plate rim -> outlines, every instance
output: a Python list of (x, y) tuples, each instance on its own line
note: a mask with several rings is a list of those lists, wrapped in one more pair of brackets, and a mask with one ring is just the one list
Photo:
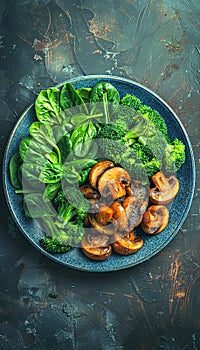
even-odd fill
[(58, 259), (54, 255), (47, 252), (38, 246), (38, 244), (28, 235), (19, 222), (13, 210), (11, 203), (6, 179), (7, 177), (7, 170), (6, 165), (9, 148), (15, 133), (18, 127), (21, 122), (25, 117), (28, 111), (33, 107), (35, 102), (32, 103), (24, 110), (12, 129), (11, 133), (8, 137), (7, 143), (4, 152), (2, 165), (3, 185), (4, 194), (10, 212), (15, 222), (25, 238), (42, 254), (49, 258), (51, 260), (65, 267), (77, 270), (84, 272), (112, 272), (121, 270), (136, 266), (151, 259), (160, 252), (171, 242), (178, 232), (185, 221), (187, 217), (192, 204), (193, 199), (195, 190), (196, 180), (196, 169), (194, 155), (191, 142), (188, 135), (186, 130), (182, 122), (179, 118), (176, 113), (168, 103), (161, 97), (151, 89), (136, 81), (129, 79), (117, 76), (97, 74), (98, 75), (88, 75), (71, 78), (52, 86), (60, 88), (65, 82), (73, 83), (90, 79), (102, 79), (113, 80), (126, 83), (130, 85), (138, 86), (140, 88), (146, 91), (152, 95), (158, 100), (170, 111), (181, 128), (185, 138), (186, 139), (191, 161), (190, 163), (192, 171), (192, 186), (189, 200), (185, 208), (182, 219), (176, 227), (171, 235), (164, 241), (162, 245), (162, 249), (160, 249), (160, 246), (157, 247), (147, 255), (135, 262), (132, 262), (120, 265), (96, 269), (96, 267), (84, 268), (83, 266), (67, 263), (64, 262)]

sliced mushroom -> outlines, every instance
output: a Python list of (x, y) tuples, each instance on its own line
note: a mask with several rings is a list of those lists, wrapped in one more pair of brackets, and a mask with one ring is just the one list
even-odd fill
[(143, 241), (141, 237), (135, 235), (133, 231), (132, 231), (123, 237), (121, 236), (117, 233), (114, 235), (115, 241), (116, 242), (112, 243), (113, 250), (117, 253), (123, 255), (129, 255), (134, 253), (138, 251), (143, 245)]
[(98, 223), (104, 226), (111, 222), (113, 215), (114, 212), (112, 208), (105, 206), (107, 205), (102, 204), (101, 203), (99, 207), (99, 211), (95, 216)]
[(142, 220), (142, 216), (145, 211), (147, 207), (147, 202), (145, 202), (139, 199), (135, 196), (134, 195), (126, 197), (122, 204), (123, 207), (128, 218), (128, 222), (126, 227), (126, 231), (131, 231), (140, 224)]
[(92, 231), (92, 232), (85, 235), (81, 243), (83, 253), (88, 257), (93, 260), (98, 260), (98, 261), (107, 259), (111, 254), (112, 253), (112, 249), (111, 245), (108, 244), (108, 237)]
[(89, 181), (91, 186), (96, 189), (97, 187), (97, 183), (99, 178), (106, 170), (114, 167), (114, 165), (111, 161), (107, 160), (104, 160), (99, 162), (93, 166), (89, 174)]
[(134, 180), (136, 181), (133, 181), (132, 186), (132, 190), (134, 195), (136, 196), (141, 200), (142, 200), (146, 202), (148, 202), (149, 198), (149, 185), (142, 185), (141, 181), (137, 180)]
[(116, 231), (118, 227), (117, 221), (115, 219), (111, 219), (110, 223), (109, 224), (104, 226), (99, 223), (96, 219), (94, 215), (88, 215), (89, 219), (90, 222), (93, 228), (100, 233), (104, 235), (108, 235), (109, 236), (113, 235)]
[(156, 187), (152, 188), (150, 191), (150, 200), (152, 203), (159, 204), (161, 205), (170, 203), (175, 197), (177, 194), (179, 190), (179, 183), (177, 178), (173, 175), (172, 175), (167, 178), (162, 171), (158, 172), (152, 176), (152, 180)]
[(142, 224), (142, 228), (146, 234), (157, 234), (164, 230), (168, 223), (169, 217), (169, 212), (167, 208), (167, 207), (159, 205), (151, 205), (144, 214), (143, 217)]
[(90, 186), (88, 185), (84, 185), (80, 187), (80, 190), (83, 194), (85, 198), (89, 200), (92, 199), (92, 200), (94, 199), (95, 200), (99, 199), (100, 196), (98, 192)]
[(111, 196), (114, 200), (124, 196), (126, 195), (126, 186), (130, 185), (131, 180), (129, 175), (127, 171), (122, 168), (118, 167), (114, 167), (114, 168), (109, 169), (104, 172), (99, 179), (98, 184), (98, 189), (102, 197), (106, 197)]
[(117, 220), (118, 225), (118, 229), (124, 231), (127, 225), (128, 221), (128, 219), (124, 208), (119, 202), (115, 201), (114, 201), (111, 206), (111, 208), (113, 211), (113, 216), (115, 220)]

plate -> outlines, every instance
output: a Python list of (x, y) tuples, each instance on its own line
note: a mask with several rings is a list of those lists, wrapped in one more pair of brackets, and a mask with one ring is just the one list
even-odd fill
[[(180, 189), (174, 201), (170, 210), (170, 217), (169, 222), (165, 230), (158, 235), (152, 236), (143, 235), (144, 243), (143, 247), (137, 253), (127, 256), (120, 256), (113, 252), (109, 259), (102, 261), (93, 261), (86, 257), (79, 248), (73, 248), (70, 252), (63, 254), (49, 254), (40, 247), (39, 242), (41, 236), (37, 233), (37, 229), (33, 221), (25, 217), (22, 205), (22, 199), (21, 195), (16, 195), (10, 183), (8, 169), (9, 161), (13, 153), (18, 152), (19, 142), (23, 137), (28, 135), (28, 129), (32, 122), (36, 120), (34, 105), (31, 105), (22, 115), (15, 126), (9, 139), (5, 152), (3, 166), (3, 183), (6, 200), (11, 213), (16, 223), (21, 231), (31, 244), (43, 254), (54, 261), (67, 267), (79, 270), (93, 272), (105, 272), (125, 269), (141, 263), (149, 259), (162, 250), (175, 236), (178, 232), (186, 218), (191, 205), (194, 192), (195, 182), (195, 169), (193, 151), (187, 134), (182, 124), (172, 109), (159, 96), (149, 89), (136, 82), (126, 79), (113, 76), (96, 75), (80, 77), (68, 80), (75, 88), (88, 87), (92, 87), (97, 83), (101, 81), (105, 81), (109, 82), (115, 86), (119, 92), (121, 97), (125, 96), (127, 93), (136, 95), (144, 104), (148, 105), (159, 112), (165, 120), (168, 128), (169, 135), (172, 139), (177, 137), (184, 142), (186, 149), (186, 161), (177, 174), (180, 185)], [(65, 83), (57, 85), (60, 87)]]

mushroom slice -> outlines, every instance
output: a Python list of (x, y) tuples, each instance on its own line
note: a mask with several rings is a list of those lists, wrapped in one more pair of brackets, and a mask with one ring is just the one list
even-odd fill
[(117, 220), (119, 230), (123, 230), (124, 231), (128, 222), (128, 219), (124, 208), (119, 202), (115, 201), (114, 201), (111, 206), (111, 208), (113, 211), (113, 216), (115, 220)]
[(96, 215), (96, 219), (98, 223), (104, 226), (111, 222), (112, 221), (113, 213), (113, 209), (103, 204), (100, 204), (99, 208), (99, 212)]
[(152, 180), (156, 187), (155, 187), (150, 190), (150, 200), (152, 203), (159, 204), (161, 205), (170, 203), (175, 197), (177, 194), (179, 190), (179, 183), (177, 178), (173, 175), (172, 175), (167, 178), (162, 171), (158, 172), (152, 176)]
[(94, 231), (93, 232), (86, 234), (83, 239), (81, 243), (83, 253), (88, 257), (93, 260), (98, 260), (98, 261), (107, 259), (111, 254), (112, 253), (112, 249), (111, 245), (108, 244), (108, 237), (104, 235), (102, 235)]
[(127, 171), (120, 167), (116, 167), (109, 169), (104, 172), (99, 179), (98, 184), (98, 189), (102, 197), (106, 197), (111, 196), (114, 200), (124, 196), (126, 195), (126, 186), (130, 185), (131, 180), (129, 175)]
[(114, 166), (113, 162), (112, 162), (108, 160), (104, 160), (99, 162), (93, 166), (89, 174), (89, 181), (91, 186), (96, 189), (97, 187), (97, 183), (99, 178), (105, 171), (106, 170), (110, 168), (113, 168)]
[(90, 214), (89, 216), (88, 214), (89, 220), (93, 228), (100, 233), (104, 235), (106, 235), (110, 236), (114, 234), (114, 232), (116, 232), (118, 225), (116, 220), (112, 219), (111, 220), (109, 224), (104, 226), (98, 222), (94, 216)]
[(88, 185), (84, 185), (80, 187), (80, 190), (86, 199), (90, 200), (91, 198), (92, 200), (95, 199), (93, 200), (99, 199), (100, 196), (99, 193), (90, 186)]
[(142, 220), (142, 216), (145, 211), (147, 207), (147, 202), (145, 202), (139, 199), (135, 196), (134, 195), (126, 197), (122, 204), (123, 207), (128, 218), (128, 222), (127, 224), (126, 231), (131, 231), (140, 224)]
[(151, 205), (144, 214), (143, 217), (142, 224), (142, 228), (146, 234), (157, 234), (164, 230), (168, 223), (169, 217), (169, 212), (167, 208), (167, 207), (159, 205)]
[(133, 231), (131, 231), (123, 237), (122, 237), (117, 233), (114, 235), (115, 241), (116, 242), (112, 243), (113, 250), (117, 253), (123, 255), (129, 255), (134, 253), (138, 251), (143, 245), (143, 241), (141, 237), (135, 235)]
[(141, 181), (137, 180), (134, 180), (136, 181), (133, 181), (132, 186), (132, 190), (134, 195), (136, 196), (141, 200), (142, 200), (146, 202), (148, 202), (149, 198), (149, 185), (142, 185)]

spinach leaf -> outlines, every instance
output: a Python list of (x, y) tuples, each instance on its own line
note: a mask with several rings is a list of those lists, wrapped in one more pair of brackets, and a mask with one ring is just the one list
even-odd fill
[(69, 163), (65, 165), (63, 175), (63, 179), (65, 179), (69, 184), (73, 184), (78, 182), (81, 178), (79, 172), (72, 164)]
[(85, 103), (89, 103), (90, 101), (90, 96), (92, 88), (81, 88), (77, 90), (77, 91), (79, 95), (84, 101)]
[(52, 125), (55, 124), (61, 124), (62, 122), (62, 111), (59, 103), (60, 91), (59, 89), (55, 88), (50, 88), (45, 90), (41, 90), (35, 102), (35, 107), (36, 115), (39, 121), (43, 123), (47, 123)]
[(71, 119), (71, 123), (75, 126), (77, 126), (82, 123), (88, 120), (89, 119), (95, 119), (101, 117), (103, 117), (103, 113), (94, 114), (92, 115), (87, 115), (82, 113), (78, 113), (74, 115), (73, 115)]
[(53, 131), (50, 125), (41, 123), (42, 122), (33, 122), (30, 127), (29, 130), (30, 134), (34, 139), (43, 144), (47, 143), (53, 147), (56, 151), (58, 155), (58, 160), (60, 164), (61, 161), (61, 156), (59, 148), (56, 143), (53, 133)]
[(71, 136), (71, 139), (73, 147), (73, 151), (75, 155), (81, 158), (86, 156), (90, 149), (91, 145), (91, 141), (96, 137), (97, 133), (97, 131), (94, 124), (90, 121), (87, 122), (77, 127), (76, 127), (73, 132)]
[(65, 83), (62, 88), (60, 94), (60, 104), (63, 110), (65, 110), (78, 105), (83, 105), (81, 106), (80, 106), (81, 112), (88, 114), (88, 110), (86, 105), (76, 89), (69, 83)]
[[(58, 163), (58, 155), (53, 151), (51, 151), (51, 152), (45, 155), (46, 159), (48, 159), (51, 163), (56, 164), (54, 163)], [(44, 165), (44, 160), (43, 163)]]
[(34, 163), (23, 163), (21, 167), (22, 175), (22, 182), (25, 192), (30, 190), (33, 188), (38, 191), (39, 190), (41, 190), (43, 193), (43, 186), (44, 186), (39, 180), (39, 176), (41, 171), (44, 166), (44, 161), (42, 165)]
[(60, 181), (63, 175), (63, 166), (60, 164), (47, 164), (47, 165), (43, 167), (39, 175), (39, 180), (44, 183), (48, 184), (49, 183), (55, 183)]
[(54, 212), (53, 207), (53, 206), (44, 201), (43, 198), (42, 194), (38, 193), (34, 193), (30, 194), (26, 194), (24, 197), (24, 203), (23, 203), (26, 215), (31, 218), (36, 218), (51, 217), (55, 216), (56, 212)]
[(19, 176), (19, 170), (22, 163), (22, 160), (19, 153), (18, 152), (14, 154), (13, 154), (10, 160), (9, 165), (10, 183), (11, 181), (12, 186), (18, 189), (22, 188), (21, 187), (21, 182)]
[(95, 85), (92, 89), (90, 99), (91, 104), (93, 105), (92, 109), (91, 114), (96, 112), (99, 111), (100, 106), (96, 103), (101, 102), (103, 103), (103, 108), (107, 123), (110, 119), (110, 116), (115, 112), (118, 106), (120, 101), (120, 97), (119, 93), (115, 87), (111, 84), (107, 82), (100, 82)]
[(61, 186), (61, 182), (57, 182), (55, 183), (48, 183), (45, 188), (43, 195), (43, 199), (45, 202), (52, 201), (54, 200), (57, 195), (59, 190), (60, 190)]
[(72, 142), (70, 138), (70, 134), (68, 133), (65, 134), (65, 135), (61, 137), (59, 141), (57, 142), (57, 146), (59, 147), (61, 155), (61, 160), (63, 164), (69, 156), (72, 150)]

